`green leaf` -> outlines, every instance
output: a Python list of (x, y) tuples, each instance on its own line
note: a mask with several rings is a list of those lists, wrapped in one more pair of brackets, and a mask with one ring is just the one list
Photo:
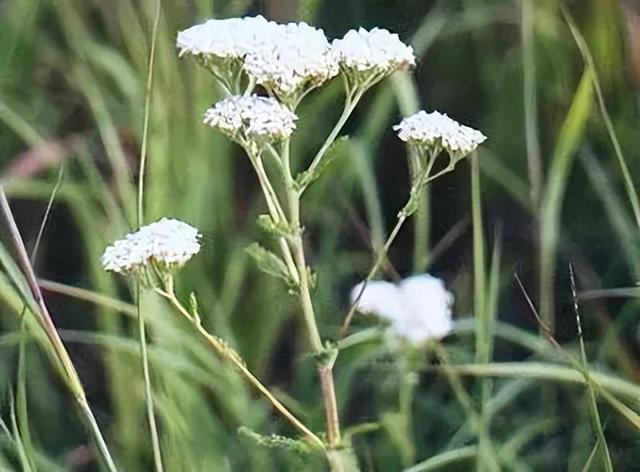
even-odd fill
[(191, 292), (189, 296), (189, 311), (196, 322), (199, 325), (201, 321), (199, 315), (199, 310), (197, 298), (194, 292)]
[(288, 237), (295, 236), (295, 231), (288, 225), (282, 222), (275, 222), (270, 215), (263, 214), (258, 216), (257, 223), (267, 234), (278, 237)]
[(282, 279), (289, 287), (295, 287), (296, 285), (291, 277), (285, 264), (280, 258), (270, 251), (261, 246), (257, 243), (254, 243), (246, 248), (246, 252), (255, 260), (259, 269), (265, 273), (274, 277)]
[(304, 441), (274, 434), (270, 435), (263, 435), (256, 432), (247, 427), (243, 426), (238, 429), (238, 432), (242, 435), (253, 441), (257, 445), (268, 448), (285, 450), (299, 454), (307, 454), (312, 451)]
[(540, 316), (544, 322), (553, 325), (553, 287), (556, 255), (559, 233), (560, 218), (565, 191), (570, 174), (575, 154), (583, 137), (594, 101), (592, 69), (587, 67), (575, 92), (571, 106), (566, 116), (556, 142), (548, 174), (545, 193), (541, 204), (540, 219)]

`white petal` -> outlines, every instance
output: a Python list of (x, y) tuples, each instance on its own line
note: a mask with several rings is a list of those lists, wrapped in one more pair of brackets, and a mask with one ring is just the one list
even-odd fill
[(427, 339), (431, 337), (442, 338), (451, 332), (452, 328), (451, 308), (454, 300), (453, 295), (447, 291), (442, 280), (427, 274), (409, 277), (402, 281), (399, 287), (401, 294), (404, 311), (410, 320), (405, 323), (411, 326), (413, 337), (419, 339)]
[[(395, 284), (383, 281), (370, 281), (367, 284), (357, 306), (359, 311), (366, 313), (373, 313), (393, 323), (403, 317), (403, 310), (400, 291)], [(364, 283), (360, 283), (352, 289), (350, 298), (352, 304), (360, 292)]]

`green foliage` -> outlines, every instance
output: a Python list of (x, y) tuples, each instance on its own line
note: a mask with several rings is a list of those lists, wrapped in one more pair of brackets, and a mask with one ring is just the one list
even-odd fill
[(259, 434), (245, 427), (239, 428), (239, 433), (245, 436), (257, 445), (263, 447), (276, 449), (280, 449), (302, 455), (311, 453), (310, 452), (308, 445), (302, 441), (278, 435), (271, 435), (267, 436)]
[[(336, 365), (335, 382), (346, 436), (366, 471), (484, 470), (488, 449), (503, 470), (585, 470), (598, 467), (605, 438), (614, 470), (630, 470), (640, 461), (637, 341), (637, 281), (640, 271), (634, 190), (640, 174), (637, 90), (625, 76), (626, 26), (616, 1), (396, 0), (383, 2), (300, 0), (296, 11), (335, 37), (348, 27), (384, 25), (411, 39), (419, 56), (416, 78), (401, 74), (369, 91), (337, 140), (314, 173), (297, 175), (298, 188), (315, 182), (303, 199), (305, 242), (317, 282), (313, 294), (324, 339), (335, 339), (323, 355)], [(62, 162), (67, 166), (35, 264), (39, 275), (65, 284), (44, 293), (120, 469), (151, 470), (152, 453), (145, 425), (144, 390), (130, 287), (103, 271), (98, 258), (106, 245), (136, 225), (136, 176), (141, 142), (149, 44), (155, 1), (116, 0), (107, 2), (25, 0), (0, 6), (0, 152), (4, 163), (3, 186), (14, 202), (27, 245), (32, 244)], [(147, 222), (166, 215), (183, 218), (204, 231), (202, 254), (182, 271), (175, 290), (206, 328), (228, 342), (283, 403), (315, 433), (325, 429), (315, 370), (302, 337), (295, 297), (283, 296), (293, 285), (285, 262), (265, 247), (247, 244), (265, 232), (275, 240), (293, 233), (266, 216), (257, 184), (238, 148), (200, 124), (203, 111), (217, 98), (213, 81), (190, 61), (176, 58), (175, 32), (204, 18), (246, 14), (250, 1), (164, 2), (159, 28), (149, 132), (145, 209)], [(228, 369), (157, 296), (143, 299), (150, 341), (149, 358), (165, 471), (195, 472), (325, 470), (305, 454), (308, 447), (232, 369)], [(381, 246), (407, 196), (409, 177), (404, 151), (389, 128), (418, 107), (441, 110), (484, 131), (490, 139), (473, 159), (473, 200), (466, 161), (415, 198), (415, 241), (405, 227), (382, 267), (385, 279), (426, 269), (444, 277), (456, 295), (456, 335), (444, 340), (439, 353), (425, 349), (413, 354), (414, 383), (398, 363), (397, 352), (379, 328), (362, 329), (370, 320), (356, 317), (351, 335), (336, 339), (347, 307), (346, 290), (370, 268), (370, 249)], [(1, 247), (0, 314), (0, 470), (78, 471), (90, 440), (30, 309), (21, 317), (28, 292), (6, 241)], [(304, 169), (336, 120), (341, 84), (332, 84), (300, 106), (299, 141), (292, 148), (292, 162)], [(535, 310), (546, 320), (554, 319), (562, 352), (537, 334), (539, 326), (511, 275), (518, 271)], [(565, 261), (575, 262), (583, 339), (577, 337)], [(602, 419), (602, 432), (595, 427), (595, 414)]]
[(284, 281), (287, 286), (293, 289), (296, 285), (295, 281), (292, 280), (286, 265), (281, 259), (272, 252), (259, 245), (258, 243), (253, 243), (246, 248), (247, 253), (254, 259), (258, 268), (266, 274)]

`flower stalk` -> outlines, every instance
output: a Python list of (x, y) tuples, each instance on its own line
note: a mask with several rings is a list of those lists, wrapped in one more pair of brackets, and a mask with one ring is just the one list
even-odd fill
[[(299, 281), (299, 297), (306, 329), (312, 351), (317, 360), (317, 365), (325, 410), (328, 446), (333, 449), (341, 444), (341, 438), (339, 416), (333, 376), (333, 359), (329, 362), (323, 358), (324, 348), (318, 327), (310, 290), (309, 270), (307, 266), (302, 235), (303, 231), (301, 226), (300, 207), (301, 191), (296, 188), (296, 183), (292, 176), (290, 158), (290, 142), (287, 138), (282, 145), (281, 157), (284, 173), (289, 215), (289, 222), (294, 234), (290, 239)], [(347, 116), (345, 107), (345, 122)], [(330, 141), (326, 148), (330, 146)]]

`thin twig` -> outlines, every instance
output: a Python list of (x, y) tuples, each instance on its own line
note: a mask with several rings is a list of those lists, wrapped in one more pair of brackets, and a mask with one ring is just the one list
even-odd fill
[[(359, 302), (363, 295), (367, 285), (377, 273), (380, 267), (386, 258), (390, 248), (409, 215), (403, 209), (399, 214), (396, 224), (383, 246), (378, 252), (374, 263), (362, 284), (360, 290), (351, 304), (340, 330), (339, 339), (343, 339), (347, 335), (353, 318), (357, 310)], [(449, 172), (454, 168), (451, 164), (435, 174), (430, 176), (430, 173), (437, 157), (437, 153), (434, 152), (431, 156), (428, 164), (424, 170), (422, 175), (418, 177), (416, 187), (417, 191), (423, 191), (423, 187), (432, 181)]]

